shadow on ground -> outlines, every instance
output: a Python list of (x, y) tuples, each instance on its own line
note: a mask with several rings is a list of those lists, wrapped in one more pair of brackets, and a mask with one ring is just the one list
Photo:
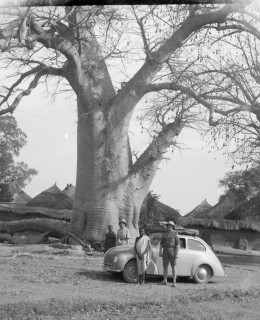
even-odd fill
[(121, 274), (119, 273), (108, 273), (101, 271), (84, 270), (84, 271), (77, 272), (76, 275), (85, 277), (89, 279), (101, 281), (119, 282), (124, 282), (124, 281)]
[[(126, 282), (124, 281), (121, 273), (109, 273), (102, 271), (85, 270), (83, 271), (77, 272), (75, 275), (83, 277), (94, 280), (101, 281), (118, 283), (122, 283)], [(146, 276), (146, 283), (149, 284), (156, 284), (160, 285), (164, 277), (160, 276)], [(190, 284), (194, 284), (195, 286), (195, 283), (192, 277), (177, 277), (177, 283)], [(173, 283), (172, 282), (172, 278), (168, 279), (169, 284)], [(214, 283), (214, 281), (209, 281), (209, 283)]]

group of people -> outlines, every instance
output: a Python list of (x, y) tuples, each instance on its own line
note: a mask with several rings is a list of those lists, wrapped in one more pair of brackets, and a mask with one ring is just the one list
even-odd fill
[(117, 234), (113, 231), (113, 227), (112, 225), (108, 225), (108, 233), (106, 233), (105, 238), (105, 252), (109, 250), (111, 248), (116, 246), (127, 245), (129, 244), (130, 238), (130, 232), (128, 228), (126, 226), (126, 221), (125, 219), (121, 219), (119, 223), (120, 228), (119, 229), (117, 232)]
[[(172, 268), (173, 283), (173, 287), (177, 286), (176, 285), (176, 260), (178, 256), (179, 244), (179, 239), (176, 231), (174, 222), (170, 221), (166, 225), (167, 230), (163, 234), (162, 239), (160, 245), (159, 254), (163, 261), (164, 274), (164, 278), (162, 284), (167, 285), (168, 271), (169, 263)], [(135, 239), (135, 244), (134, 249), (135, 249), (138, 272), (138, 276), (139, 280), (138, 283), (143, 284), (145, 283), (145, 272), (150, 263), (151, 253), (151, 246), (150, 239), (145, 233), (144, 228), (140, 228), (139, 231), (140, 236)], [(113, 226), (111, 225), (108, 226), (108, 232), (105, 237), (105, 252), (111, 248), (117, 246), (125, 245), (129, 244), (130, 238), (130, 232), (124, 219), (119, 222), (120, 227), (116, 234), (113, 230)]]

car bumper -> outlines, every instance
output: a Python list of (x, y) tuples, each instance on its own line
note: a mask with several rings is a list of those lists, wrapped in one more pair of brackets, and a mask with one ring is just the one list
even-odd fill
[(116, 270), (113, 266), (109, 265), (104, 265), (103, 267), (103, 271), (110, 272), (121, 272), (121, 270), (117, 269)]

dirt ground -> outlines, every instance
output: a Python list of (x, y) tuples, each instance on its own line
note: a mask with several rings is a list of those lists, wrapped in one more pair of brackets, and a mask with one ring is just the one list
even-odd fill
[(183, 282), (178, 282), (176, 287), (160, 285), (161, 279), (148, 278), (143, 286), (124, 283), (120, 275), (116, 276), (103, 272), (103, 258), (102, 254), (90, 256), (75, 247), (71, 250), (53, 249), (46, 245), (17, 247), (0, 245), (0, 320), (25, 319), (51, 320), (56, 319), (67, 320), (71, 319), (120, 320), (128, 319), (143, 320), (150, 319), (213, 320), (260, 320), (260, 268), (245, 266), (225, 265), (227, 277), (223, 278), (213, 278), (211, 282), (205, 285), (196, 284), (191, 280)]

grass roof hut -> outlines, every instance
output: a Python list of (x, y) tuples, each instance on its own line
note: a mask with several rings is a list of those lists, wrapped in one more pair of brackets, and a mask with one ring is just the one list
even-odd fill
[(189, 213), (184, 216), (186, 217), (197, 217), (197, 215), (204, 212), (212, 207), (207, 201), (206, 199), (204, 200), (190, 212)]
[(188, 214), (184, 217), (194, 218), (207, 219), (224, 219), (227, 214), (236, 208), (241, 205), (241, 200), (239, 199), (234, 195), (224, 195), (226, 196), (222, 196), (220, 200), (216, 205), (212, 206), (207, 209), (202, 211), (198, 211), (193, 214)]
[(158, 200), (156, 196), (155, 196), (150, 192), (147, 196), (143, 202), (141, 209), (140, 214), (139, 226), (145, 228), (148, 233), (154, 232), (156, 231), (165, 230), (163, 226), (159, 223), (162, 221), (172, 221), (177, 222), (181, 216), (179, 212), (169, 206), (164, 204)]
[(12, 181), (8, 186), (10, 191), (13, 195), (13, 201), (12, 199), (11, 203), (19, 203), (24, 204), (28, 202), (32, 199), (29, 195), (22, 190), (16, 181)]
[(55, 183), (53, 186), (47, 189), (32, 199), (27, 203), (27, 206), (42, 207), (48, 208), (63, 209), (72, 209), (73, 205), (73, 200), (67, 195), (59, 189)]
[(68, 196), (74, 201), (75, 197), (75, 192), (76, 188), (71, 184), (67, 184), (67, 185), (63, 191), (63, 193), (64, 193)]

